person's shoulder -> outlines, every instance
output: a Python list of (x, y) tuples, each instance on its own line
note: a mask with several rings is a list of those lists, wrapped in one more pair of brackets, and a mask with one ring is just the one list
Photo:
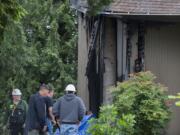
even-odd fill
[(82, 101), (82, 98), (78, 96), (74, 97), (79, 101)]
[(21, 109), (25, 109), (24, 108), (27, 104), (24, 100), (20, 100), (17, 106), (17, 108)]
[(32, 94), (29, 99), (29, 102), (27, 103), (32, 104), (38, 101), (36, 100), (38, 99), (37, 96), (37, 94)]
[(34, 93), (36, 94), (32, 94), (30, 97), (30, 99), (33, 99), (39, 97), (38, 93)]
[(27, 102), (24, 100), (22, 100), (22, 105), (25, 110), (28, 106)]
[(45, 102), (49, 104), (49, 103), (52, 104), (53, 100), (52, 98), (47, 96), (48, 97), (44, 97)]
[(62, 97), (57, 98), (55, 102), (61, 102), (64, 98), (64, 96), (60, 96)]
[(74, 96), (78, 99), (80, 99), (82, 98), (76, 95)]
[(59, 101), (60, 101), (64, 99), (65, 95), (62, 96), (57, 99)]
[(46, 101), (50, 101), (52, 99), (50, 97), (46, 96), (42, 98)]
[(23, 105), (27, 105), (27, 102), (25, 100), (21, 100), (21, 101)]
[(45, 102), (44, 97), (39, 94), (40, 93), (34, 93), (36, 94), (32, 95), (32, 99), (36, 102), (42, 101), (40, 102)]

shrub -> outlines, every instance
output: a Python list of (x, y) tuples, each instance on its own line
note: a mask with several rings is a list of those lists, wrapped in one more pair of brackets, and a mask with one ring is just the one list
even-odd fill
[(100, 108), (100, 115), (98, 119), (93, 119), (90, 121), (91, 125), (88, 132), (92, 135), (133, 135), (134, 129), (133, 131), (133, 127), (135, 123), (134, 119), (134, 115), (129, 114), (123, 115), (120, 117), (118, 116), (118, 112), (116, 107), (113, 105), (107, 105)]
[(124, 114), (131, 114), (135, 116), (135, 119), (136, 123), (134, 126), (134, 131), (135, 129), (134, 135), (158, 135), (163, 133), (163, 130), (167, 123), (170, 117), (170, 113), (169, 108), (166, 106), (165, 101), (169, 98), (166, 94), (167, 90), (167, 88), (162, 85), (155, 82), (155, 78), (157, 78), (150, 72), (140, 72), (140, 73), (132, 75), (131, 75), (130, 79), (122, 83), (118, 83), (117, 87), (113, 87), (113, 102), (115, 106), (116, 106), (118, 110), (118, 114), (121, 116)]
[(131, 75), (130, 79), (121, 83), (117, 83), (117, 87), (112, 87), (113, 101), (112, 105), (106, 105), (101, 107), (99, 117), (98, 119), (94, 119), (90, 121), (90, 125), (89, 133), (92, 135), (160, 135), (164, 134), (164, 128), (169, 120), (170, 118), (170, 113), (169, 109), (165, 104), (168, 97), (166, 94), (167, 90), (164, 86), (155, 82), (155, 76), (150, 72), (142, 72), (137, 74)]

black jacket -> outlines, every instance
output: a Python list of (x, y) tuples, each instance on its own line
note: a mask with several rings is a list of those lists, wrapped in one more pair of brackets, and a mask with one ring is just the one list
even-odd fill
[(29, 104), (29, 108), (26, 122), (27, 130), (30, 131), (35, 129), (41, 131), (46, 124), (46, 106), (45, 102), (44, 97), (43, 97), (38, 93), (35, 94), (30, 97)]

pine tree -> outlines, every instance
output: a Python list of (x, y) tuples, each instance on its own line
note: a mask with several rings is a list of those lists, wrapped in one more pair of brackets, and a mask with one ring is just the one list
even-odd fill
[(89, 15), (95, 16), (96, 15), (101, 11), (113, 1), (111, 0), (87, 0), (89, 7)]
[(19, 21), (10, 21), (4, 30), (4, 34), (2, 42), (0, 48), (0, 83), (1, 81), (0, 90), (0, 106), (1, 110), (0, 125), (0, 130), (2, 130), (2, 127), (7, 123), (3, 122), (4, 115), (10, 101), (10, 95), (13, 88), (18, 88), (22, 90), (23, 96), (24, 99), (28, 99), (32, 93), (36, 92), (41, 82), (48, 83), (52, 84), (55, 88), (58, 98), (62, 93), (65, 86), (69, 83), (76, 83), (76, 43), (77, 42), (76, 19), (74, 12), (69, 7), (68, 0), (63, 1), (43, 0), (23, 0), (18, 3), (26, 10), (27, 14)]
[(7, 24), (11, 21), (17, 21), (22, 18), (25, 14), (26, 13), (24, 9), (17, 1), (13, 0), (0, 0), (0, 42), (2, 41), (4, 29), (5, 29)]

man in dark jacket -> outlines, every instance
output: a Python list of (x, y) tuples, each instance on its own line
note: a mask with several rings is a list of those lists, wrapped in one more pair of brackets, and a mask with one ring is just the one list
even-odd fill
[(48, 95), (49, 91), (49, 89), (47, 85), (44, 84), (40, 86), (39, 92), (38, 92), (30, 97), (29, 103), (29, 107), (27, 119), (26, 123), (27, 128), (25, 129), (28, 131), (28, 135), (46, 135), (47, 128), (46, 121), (46, 106), (44, 98), (45, 97)]
[(54, 104), (53, 108), (53, 112), (55, 115), (55, 116), (59, 118), (60, 123), (61, 135), (78, 135), (78, 125), (81, 120), (83, 117), (85, 113), (85, 106), (81, 98), (76, 96), (75, 94), (76, 90), (74, 86), (75, 85), (70, 84), (65, 88), (66, 93), (63, 97), (59, 98), (55, 104)]

